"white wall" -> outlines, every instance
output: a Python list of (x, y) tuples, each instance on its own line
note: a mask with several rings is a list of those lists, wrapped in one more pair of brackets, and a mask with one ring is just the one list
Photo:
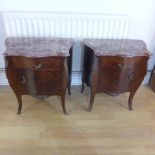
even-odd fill
[[(137, 39), (142, 39), (147, 43), (148, 47), (149, 50), (153, 52), (155, 51), (155, 0), (0, 0), (0, 11), (33, 11), (60, 12), (76, 12), (91, 13), (95, 13), (116, 14), (125, 14), (130, 15), (134, 17), (134, 28), (132, 34), (132, 38)], [(153, 65), (155, 61), (155, 56), (153, 56), (150, 60), (149, 65), (149, 69), (152, 69)], [(4, 66), (2, 60), (1, 62), (2, 66)], [(3, 48), (1, 47), (0, 47), (1, 50)], [(1, 56), (0, 59), (2, 58)]]

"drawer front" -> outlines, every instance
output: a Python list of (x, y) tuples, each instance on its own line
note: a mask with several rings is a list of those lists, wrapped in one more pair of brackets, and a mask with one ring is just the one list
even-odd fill
[(102, 57), (99, 61), (98, 68), (99, 66), (98, 83), (98, 90), (102, 91), (103, 90), (106, 92), (111, 93), (113, 94), (131, 90), (138, 86), (142, 81), (145, 75), (147, 67), (147, 57), (131, 57), (127, 58), (115, 57)]
[(64, 81), (66, 84), (65, 84), (67, 87), (67, 76), (65, 76), (66, 74), (62, 72), (54, 70), (38, 70), (20, 69), (8, 69), (7, 72), (7, 77), (12, 88), (15, 92), (19, 92), (23, 94), (38, 95), (47, 95), (56, 92), (63, 91), (63, 85)]
[(123, 70), (127, 69), (138, 70), (136, 69), (140, 68), (141, 65), (146, 65), (146, 63), (147, 57), (142, 56), (132, 57), (127, 57), (111, 56), (105, 56), (103, 57), (99, 57), (99, 68), (107, 68), (112, 69)]
[(99, 57), (99, 68), (102, 68), (100, 69), (105, 68), (121, 70), (124, 66), (124, 59), (121, 57), (107, 56), (103, 56), (105, 57)]
[(62, 69), (64, 63), (64, 59), (66, 58), (62, 57), (52, 57), (36, 58), (32, 58), (17, 56), (7, 56), (7, 58), (6, 58), (8, 62), (9, 67), (14, 68), (21, 68), (35, 70), (45, 69), (58, 70)]

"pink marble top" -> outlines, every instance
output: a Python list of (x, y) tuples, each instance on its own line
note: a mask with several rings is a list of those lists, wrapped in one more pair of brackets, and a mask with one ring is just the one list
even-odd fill
[(13, 56), (18, 56), (35, 57), (39, 57), (56, 56), (65, 56), (63, 57), (69, 56), (69, 51), (72, 46), (73, 46), (74, 42), (74, 40), (72, 39), (66, 39), (60, 38), (62, 39), (54, 38), (22, 38), (18, 37), (20, 38), (7, 38), (5, 42), (6, 46), (6, 50), (4, 54), (4, 55)]
[(86, 39), (82, 41), (85, 45), (91, 48), (94, 52), (96, 56), (100, 56), (107, 55), (114, 56), (118, 55), (123, 56), (143, 56), (145, 55), (150, 56), (151, 54), (147, 49), (145, 42), (141, 40), (122, 39), (121, 39)]

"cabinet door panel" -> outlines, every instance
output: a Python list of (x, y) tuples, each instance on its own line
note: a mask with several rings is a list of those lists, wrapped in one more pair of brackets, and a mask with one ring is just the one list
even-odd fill
[(98, 79), (98, 90), (105, 90), (107, 92), (115, 93), (117, 91), (120, 77), (119, 78), (120, 74), (120, 71), (119, 70), (111, 69), (113, 68), (109, 69), (108, 67), (104, 67), (103, 66), (102, 71), (99, 72)]
[(108, 93), (115, 94), (120, 93), (125, 91), (129, 91), (139, 86), (143, 79), (145, 75), (146, 71), (147, 61), (147, 57), (129, 57), (125, 58), (113, 57), (108, 56), (106, 57), (104, 56), (99, 59), (99, 67), (98, 80), (98, 84), (97, 88), (99, 91), (103, 91)]
[(114, 94), (117, 93), (119, 85), (120, 85), (120, 78), (122, 78), (122, 68), (124, 67), (123, 58), (119, 57), (109, 56), (105, 56), (103, 57), (99, 57), (98, 68), (99, 66), (98, 83), (98, 88), (96, 88), (100, 91), (104, 91), (110, 94)]
[[(15, 92), (19, 92), (25, 94), (37, 95), (41, 95), (43, 94), (45, 95), (60, 91), (63, 89), (63, 82), (62, 84), (63, 79), (62, 79), (63, 77), (60, 71), (54, 70), (37, 70), (21, 69), (11, 69), (7, 71), (7, 76), (9, 80), (9, 82), (12, 88)], [(66, 79), (65, 81), (67, 81)]]
[(61, 91), (62, 87), (63, 87), (62, 78), (62, 73), (59, 72), (61, 71), (53, 70), (55, 71), (51, 70), (41, 70), (39, 71), (34, 71), (34, 75), (35, 75), (34, 79), (36, 87), (37, 94), (48, 94), (48, 93)]
[(21, 69), (8, 69), (6, 72), (10, 85), (15, 92), (20, 92), (25, 94), (27, 91), (27, 85), (25, 75), (26, 75), (25, 70)]

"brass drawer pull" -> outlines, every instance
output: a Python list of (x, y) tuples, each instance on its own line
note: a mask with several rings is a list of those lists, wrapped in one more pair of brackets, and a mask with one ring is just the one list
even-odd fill
[(128, 74), (128, 78), (131, 82), (133, 78), (133, 75), (130, 74), (129, 76)]
[(119, 68), (122, 69), (124, 65), (122, 64), (118, 64)]
[(25, 84), (26, 82), (26, 80), (24, 76), (22, 76), (22, 83)]
[(40, 69), (43, 65), (41, 64), (37, 64), (32, 66), (34, 67), (32, 68), (36, 69)]

